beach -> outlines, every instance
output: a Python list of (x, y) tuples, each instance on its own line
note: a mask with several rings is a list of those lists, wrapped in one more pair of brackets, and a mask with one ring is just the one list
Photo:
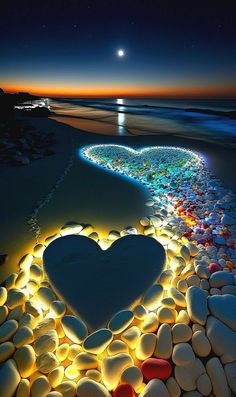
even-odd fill
[[(18, 167), (3, 165), (1, 175), (1, 185), (8, 198), (2, 202), (0, 215), (4, 232), (1, 236), (0, 244), (2, 253), (10, 255), (6, 265), (1, 267), (1, 280), (16, 269), (18, 261), (23, 254), (32, 248), (35, 243), (34, 234), (30, 229), (28, 221), (38, 202), (46, 197), (63, 173), (73, 157), (73, 164), (62, 182), (40, 211), (38, 217), (41, 230), (41, 239), (58, 231), (59, 227), (69, 221), (77, 221), (92, 225), (104, 236), (111, 230), (121, 230), (130, 225), (139, 228), (139, 218), (147, 213), (144, 203), (149, 196), (148, 190), (139, 183), (99, 168), (84, 161), (79, 154), (81, 148), (91, 144), (111, 143), (122, 144), (138, 149), (147, 146), (163, 145), (180, 147), (196, 151), (202, 155), (212, 174), (219, 178), (225, 187), (236, 191), (236, 182), (234, 172), (236, 165), (236, 159), (234, 149), (229, 146), (192, 138), (158, 132), (151, 135), (142, 133), (132, 136), (118, 133), (120, 126), (101, 123), (91, 119), (64, 117), (55, 114), (49, 118), (23, 118), (25, 122), (39, 130), (55, 133), (56, 143), (54, 147), (55, 155), (33, 162), (29, 166)], [(91, 109), (85, 114), (90, 118)], [(79, 129), (82, 125), (86, 130)]]

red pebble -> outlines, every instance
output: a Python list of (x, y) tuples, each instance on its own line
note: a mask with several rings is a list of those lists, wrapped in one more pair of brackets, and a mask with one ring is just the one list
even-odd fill
[(221, 270), (221, 267), (216, 263), (210, 263), (209, 266), (210, 273), (212, 273), (217, 272)]
[(149, 358), (143, 362), (141, 366), (141, 370), (143, 374), (144, 377), (149, 380), (156, 378), (158, 379), (165, 380), (169, 378), (171, 374), (172, 370), (172, 366), (171, 365), (168, 361), (163, 359)]
[(133, 388), (130, 384), (126, 383), (121, 383), (116, 389), (113, 394), (113, 397), (135, 397), (134, 389)]

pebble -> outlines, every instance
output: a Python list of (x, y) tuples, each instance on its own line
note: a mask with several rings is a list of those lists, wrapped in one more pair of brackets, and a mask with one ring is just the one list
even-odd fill
[(196, 383), (193, 374), (191, 370), (188, 366), (180, 366), (176, 365), (174, 369), (175, 378), (177, 382), (181, 389), (182, 389), (185, 391), (191, 391), (196, 389)]
[(113, 334), (115, 335), (120, 333), (124, 331), (132, 322), (134, 318), (134, 315), (132, 311), (128, 310), (122, 310), (114, 315), (110, 321), (108, 325), (108, 327)]
[(236, 393), (236, 362), (232, 362), (225, 365), (224, 369), (229, 386), (233, 393)]
[(76, 393), (76, 383), (72, 381), (63, 381), (61, 384), (56, 387), (56, 391), (60, 392), (63, 396), (64, 397), (75, 397)]
[(54, 388), (56, 388), (62, 381), (64, 377), (64, 368), (63, 366), (59, 366), (54, 369), (48, 374), (48, 378), (50, 385)]
[(29, 280), (30, 276), (29, 270), (27, 269), (23, 270), (21, 270), (18, 275), (15, 282), (15, 287), (20, 289), (25, 287), (27, 284)]
[(30, 345), (25, 345), (16, 350), (16, 351), (14, 355), (14, 360), (16, 361), (17, 367), (22, 377), (25, 378), (29, 377), (34, 371), (35, 369), (35, 353), (33, 347)]
[(148, 313), (143, 320), (142, 324), (140, 325), (140, 329), (142, 333), (151, 332), (155, 332), (158, 328), (159, 322), (156, 314), (154, 313)]
[(140, 329), (136, 326), (133, 326), (131, 327), (121, 334), (121, 339), (128, 345), (131, 350), (135, 349), (138, 343), (141, 333)]
[(175, 345), (173, 349), (172, 358), (173, 361), (176, 365), (181, 366), (188, 366), (194, 363), (195, 359), (195, 357), (194, 353), (190, 344), (186, 343), (180, 343), (176, 345)]
[(43, 286), (38, 289), (37, 294), (39, 300), (42, 306), (43, 310), (48, 310), (52, 302), (56, 300), (56, 297), (54, 293), (50, 288), (46, 287)]
[(133, 366), (133, 360), (130, 355), (125, 353), (121, 353), (111, 357), (105, 357), (102, 362), (101, 367), (102, 379), (104, 384), (108, 390), (114, 390), (117, 386), (120, 380), (122, 374), (125, 369), (131, 366)]
[(45, 397), (63, 397), (62, 393), (61, 393), (57, 391), (52, 391), (48, 393), (47, 393)]
[(55, 355), (51, 352), (46, 352), (48, 353), (44, 353), (37, 357), (36, 362), (36, 366), (39, 371), (45, 374), (47, 374), (53, 370), (53, 369), (59, 365), (59, 363)]
[(32, 383), (31, 388), (31, 397), (43, 397), (47, 395), (47, 393), (49, 393), (51, 389), (51, 387), (47, 378), (45, 378), (47, 377), (42, 375), (34, 380)]
[(142, 384), (143, 380), (143, 376), (142, 372), (140, 368), (136, 366), (130, 366), (124, 370), (121, 376), (121, 382), (127, 383), (131, 385), (134, 389), (137, 394), (138, 392), (138, 391)]
[(49, 330), (51, 331), (47, 331), (44, 335), (42, 335), (35, 341), (34, 348), (36, 355), (38, 355), (38, 356), (44, 353), (50, 352), (54, 352), (57, 348), (59, 344), (59, 341), (57, 333), (55, 330)]
[[(46, 318), (40, 322), (33, 330), (35, 338), (37, 338), (49, 331), (56, 328), (56, 324), (55, 319), (51, 318)], [(30, 314), (29, 317), (30, 315), (32, 319), (32, 317)], [(22, 325), (23, 327), (23, 324)]]
[(107, 389), (101, 384), (93, 380), (86, 377), (85, 377), (81, 379), (80, 379), (76, 387), (76, 393), (78, 397), (111, 397), (111, 395)]
[(206, 322), (208, 312), (207, 301), (207, 295), (205, 291), (197, 287), (193, 286), (189, 287), (186, 293), (187, 310), (191, 320), (202, 325), (204, 325)]
[(163, 298), (161, 301), (161, 306), (163, 306), (167, 307), (171, 309), (175, 309), (176, 305), (174, 299), (171, 297), (165, 297), (167, 298)]
[(7, 341), (13, 337), (13, 336), (16, 332), (18, 328), (18, 324), (16, 320), (8, 320), (0, 326), (0, 343), (6, 342)]
[(159, 307), (161, 299), (162, 299), (163, 295), (163, 289), (162, 285), (158, 284), (155, 284), (147, 290), (144, 295), (143, 300), (143, 304), (147, 309), (152, 310), (152, 311), (157, 309)]
[(171, 397), (180, 397), (181, 394), (181, 390), (179, 386), (174, 377), (169, 377), (166, 382), (166, 386), (169, 392), (170, 396)]
[(0, 306), (0, 325), (5, 321), (8, 315), (8, 309), (6, 305), (2, 305), (4, 306)]
[(176, 314), (175, 316), (175, 311), (172, 309), (167, 308), (169, 307), (160, 307), (157, 311), (157, 316), (160, 323), (169, 323), (171, 324), (175, 322)]
[(30, 383), (28, 379), (21, 379), (21, 380), (18, 386), (17, 390), (16, 397), (30, 397)]
[(83, 351), (81, 345), (75, 344), (71, 344), (73, 345), (69, 345), (68, 359), (71, 361), (73, 361), (76, 356)]
[(206, 333), (200, 330), (194, 333), (192, 337), (192, 346), (194, 353), (200, 357), (206, 357), (210, 354), (211, 350), (211, 346), (209, 341), (205, 334)]
[(98, 382), (100, 382), (101, 378), (101, 373), (97, 370), (93, 369), (91, 370), (87, 370), (85, 376), (86, 374), (86, 378), (87, 377)]
[(229, 327), (233, 330), (236, 331), (236, 296), (230, 295), (225, 295), (223, 296), (213, 296), (208, 298), (208, 306), (210, 311), (212, 315)]
[(80, 318), (70, 315), (65, 315), (65, 316), (61, 318), (61, 324), (66, 336), (73, 342), (75, 343), (79, 343), (83, 342), (86, 338), (88, 334), (88, 332), (87, 328), (85, 324)]
[(1, 363), (9, 359), (13, 354), (15, 350), (15, 347), (13, 343), (11, 342), (0, 343), (0, 363)]
[(140, 305), (142, 304), (138, 305), (134, 308), (133, 313), (134, 313), (134, 317), (139, 320), (143, 320), (145, 316), (146, 316), (148, 312), (146, 308), (142, 305)]
[(113, 397), (135, 397), (134, 390), (132, 386), (130, 384), (126, 383), (120, 383), (122, 384), (118, 385), (113, 394)]
[(27, 296), (21, 290), (17, 289), (13, 288), (15, 289), (12, 289), (8, 292), (7, 303), (8, 308), (12, 310), (18, 306), (22, 305), (26, 302), (27, 298)]
[(32, 264), (30, 268), (30, 279), (35, 281), (40, 282), (43, 276), (43, 274), (42, 270), (39, 265), (35, 264)]
[(154, 358), (150, 358), (146, 360), (141, 364), (141, 370), (144, 377), (148, 380), (154, 379), (155, 378), (159, 379), (164, 380), (168, 379), (170, 376), (172, 371), (172, 367), (169, 361), (161, 359)]
[(107, 351), (108, 355), (113, 356), (111, 355), (115, 355), (119, 353), (129, 353), (129, 350), (127, 345), (122, 341), (118, 339), (116, 340), (115, 340), (108, 346)]
[(151, 333), (145, 333), (147, 334), (142, 334), (139, 339), (136, 348), (135, 353), (138, 360), (142, 360), (143, 361), (148, 358), (152, 356), (155, 350), (156, 345), (157, 337), (155, 334)]
[(14, 337), (13, 338), (14, 345), (18, 348), (22, 346), (27, 344), (31, 344), (34, 340), (34, 334), (31, 328), (26, 326), (22, 326), (24, 327), (19, 328)]
[(236, 361), (236, 333), (224, 324), (212, 316), (209, 316), (207, 320), (206, 329), (207, 336), (210, 342), (212, 349), (217, 356), (220, 356), (222, 363), (227, 363), (231, 362)]
[(175, 322), (178, 323), (183, 323), (187, 325), (190, 323), (190, 319), (187, 311), (185, 310), (180, 310), (178, 314)]
[(7, 299), (7, 289), (4, 287), (0, 287), (0, 306), (3, 306), (5, 303)]
[(186, 324), (182, 323), (177, 323), (179, 324), (175, 324), (172, 328), (172, 333), (173, 343), (175, 344), (184, 342), (188, 342), (191, 339), (192, 335), (192, 331), (190, 327)]
[(111, 331), (105, 328), (99, 329), (101, 330), (96, 331), (88, 336), (85, 340), (83, 344), (84, 350), (90, 353), (97, 354), (101, 354), (107, 347), (111, 342), (113, 338), (113, 335)]
[(159, 284), (164, 287), (170, 286), (169, 285), (171, 281), (173, 276), (173, 271), (169, 269), (165, 269), (167, 270), (164, 270), (161, 274), (159, 278)]
[(233, 276), (232, 273), (227, 272), (223, 271), (217, 271), (212, 274), (209, 280), (210, 286), (216, 288), (220, 288), (227, 285), (232, 285), (234, 284), (233, 280)]
[(171, 328), (169, 324), (163, 323), (160, 327), (157, 334), (157, 340), (155, 349), (154, 354), (155, 357), (163, 359), (168, 359), (171, 357), (172, 353), (172, 333)]
[(83, 352), (81, 352), (75, 357), (73, 361), (73, 365), (79, 370), (83, 370), (96, 369), (98, 366), (98, 360), (97, 356), (89, 353)]
[(206, 369), (211, 381), (214, 396), (217, 397), (231, 397), (231, 393), (227, 383), (227, 381), (225, 373), (220, 361), (217, 357), (212, 357), (206, 364)]
[(152, 379), (145, 387), (141, 393), (140, 393), (139, 397), (155, 397), (159, 396), (166, 397), (170, 397), (168, 390), (163, 382), (159, 379)]
[(226, 286), (222, 287), (221, 292), (223, 296), (225, 294), (236, 295), (236, 285), (228, 285), (230, 286)]
[(10, 359), (1, 364), (0, 369), (0, 387), (1, 395), (4, 397), (12, 397), (14, 396), (21, 379), (20, 375), (17, 369), (16, 362), (12, 359)]
[(57, 301), (53, 301), (50, 305), (49, 312), (52, 317), (56, 319), (59, 318), (60, 318), (64, 315), (66, 311), (66, 307), (64, 303), (60, 301), (56, 300)]
[(212, 388), (211, 382), (209, 377), (206, 373), (201, 375), (200, 376), (197, 380), (196, 383), (198, 391), (204, 396), (208, 396), (211, 392)]
[(184, 308), (186, 307), (186, 300), (184, 295), (179, 291), (176, 288), (172, 287), (170, 289), (170, 294), (173, 299), (175, 302), (177, 306)]

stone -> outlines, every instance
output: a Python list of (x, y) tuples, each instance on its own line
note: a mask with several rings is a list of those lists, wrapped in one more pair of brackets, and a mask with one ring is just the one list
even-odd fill
[(169, 392), (170, 396), (171, 397), (180, 397), (181, 394), (181, 390), (179, 386), (174, 377), (169, 377), (166, 382), (166, 386)]
[(167, 323), (171, 324), (175, 322), (176, 314), (174, 310), (167, 307), (159, 307), (157, 311), (157, 316), (160, 323)]
[(207, 320), (206, 329), (207, 336), (209, 340), (213, 350), (215, 354), (221, 358), (222, 363), (227, 363), (231, 362), (236, 361), (236, 332), (232, 331), (231, 329), (221, 322), (214, 317), (210, 315)]
[(121, 376), (121, 383), (127, 383), (131, 385), (137, 393), (139, 389), (142, 384), (143, 380), (143, 376), (142, 372), (140, 368), (136, 366), (130, 366), (124, 370)]
[(8, 309), (6, 305), (2, 305), (4, 306), (0, 306), (0, 325), (5, 321), (8, 315)]
[(224, 370), (220, 361), (217, 357), (213, 357), (206, 363), (206, 367), (207, 373), (208, 374), (211, 381), (214, 396), (217, 397), (231, 397), (231, 393), (229, 388), (227, 382), (226, 376)]
[(85, 375), (87, 375), (85, 376), (95, 381), (100, 382), (101, 378), (101, 374), (98, 370), (94, 369), (90, 369), (92, 370), (87, 370)]
[(81, 352), (75, 357), (73, 361), (73, 365), (79, 370), (81, 370), (96, 369), (98, 366), (98, 361), (97, 356), (89, 353)]
[(122, 310), (114, 315), (110, 321), (108, 325), (108, 327), (110, 330), (114, 335), (118, 334), (122, 332), (130, 325), (133, 320), (134, 316), (133, 312), (129, 310)]
[(212, 296), (208, 298), (208, 307), (212, 315), (229, 327), (233, 330), (236, 331), (236, 296), (230, 295), (223, 295), (219, 296)]
[(121, 383), (121, 384), (117, 386), (117, 387), (113, 393), (113, 397), (135, 397), (134, 389), (133, 389), (132, 385), (131, 385), (127, 383)]
[(233, 393), (236, 394), (236, 362), (232, 362), (225, 365), (224, 369), (228, 383), (229, 386)]
[(211, 392), (212, 388), (211, 382), (209, 377), (206, 373), (201, 375), (200, 376), (197, 380), (196, 383), (198, 391), (204, 396), (208, 396)]
[(109, 330), (105, 328), (103, 328), (89, 335), (85, 340), (83, 344), (84, 350), (90, 353), (97, 354), (101, 354), (107, 347), (111, 342), (113, 338), (112, 332)]
[(14, 345), (18, 348), (24, 345), (31, 344), (34, 340), (34, 334), (31, 328), (27, 326), (21, 326), (23, 327), (19, 328), (15, 335), (14, 334), (13, 341)]
[(176, 288), (172, 287), (170, 289), (170, 294), (173, 299), (174, 300), (176, 305), (182, 308), (185, 308), (186, 306), (186, 300), (184, 295), (179, 291)]
[(63, 396), (64, 397), (75, 397), (76, 395), (76, 383), (72, 381), (63, 381), (61, 384), (56, 387), (56, 391), (60, 392)]
[(47, 331), (44, 335), (42, 335), (35, 341), (34, 348), (36, 355), (38, 355), (38, 356), (44, 353), (50, 352), (54, 352), (57, 348), (59, 344), (59, 340), (57, 334), (58, 333), (54, 330), (49, 330), (51, 331)]
[(32, 264), (30, 268), (30, 279), (35, 281), (40, 282), (43, 276), (43, 274), (42, 270), (39, 265), (35, 264)]
[(206, 357), (210, 354), (211, 350), (211, 346), (209, 341), (204, 332), (200, 330), (194, 333), (192, 337), (192, 346), (194, 353), (200, 357)]
[(163, 295), (163, 289), (162, 285), (158, 284), (155, 284), (147, 290), (144, 295), (143, 300), (143, 304), (147, 309), (151, 310), (155, 310), (159, 307), (161, 299), (162, 299)]
[(90, 396), (97, 397), (111, 397), (111, 395), (107, 389), (101, 384), (91, 379), (85, 377), (81, 379), (80, 379), (77, 385), (76, 389), (76, 393), (78, 397), (92, 397)]
[(168, 390), (163, 382), (159, 379), (152, 379), (144, 388), (140, 394), (139, 397), (155, 397), (159, 396), (166, 397), (170, 397)]
[(14, 396), (21, 378), (16, 365), (13, 359), (10, 359), (1, 364), (0, 369), (0, 387), (1, 395), (5, 397), (12, 397)]
[(162, 359), (168, 359), (171, 357), (172, 353), (172, 335), (171, 328), (169, 324), (163, 323), (160, 327), (157, 334), (157, 340), (155, 349), (154, 354), (155, 357)]
[(15, 287), (20, 289), (25, 287), (27, 284), (29, 280), (30, 276), (29, 270), (27, 269), (25, 269), (20, 271), (15, 282)]
[(57, 391), (52, 391), (48, 393), (48, 395), (47, 393), (45, 397), (63, 397), (62, 393), (61, 393)]
[(129, 353), (129, 349), (127, 345), (122, 341), (118, 339), (116, 340), (115, 340), (108, 346), (107, 351), (108, 355), (115, 355), (119, 353)]
[(147, 309), (142, 305), (140, 304), (136, 306), (133, 311), (134, 315), (135, 318), (139, 320), (143, 320), (144, 318), (148, 313)]
[(152, 356), (155, 350), (156, 345), (157, 337), (155, 334), (151, 333), (147, 333), (141, 335), (138, 341), (135, 352), (137, 359), (143, 361), (148, 358)]
[(21, 290), (13, 288), (8, 292), (7, 303), (8, 308), (12, 310), (13, 309), (25, 303), (27, 299), (26, 295)]
[(195, 359), (195, 356), (191, 346), (187, 343), (180, 343), (176, 345), (175, 344), (172, 355), (172, 359), (175, 364), (179, 366), (188, 366), (194, 363)]
[(47, 376), (40, 376), (33, 381), (31, 387), (31, 397), (40, 397), (45, 396), (50, 392), (51, 388), (51, 387), (47, 378), (45, 377)]
[(225, 294), (236, 295), (236, 285), (230, 285), (222, 287), (221, 292), (223, 296)]
[(70, 315), (66, 315), (62, 317), (61, 321), (62, 327), (64, 331), (66, 336), (73, 342), (75, 343), (79, 343), (83, 342), (86, 338), (88, 334), (87, 326), (85, 324), (80, 318)]
[(7, 341), (11, 339), (16, 332), (18, 327), (18, 324), (16, 320), (8, 320), (0, 326), (0, 343), (6, 342)]
[[(51, 318), (45, 318), (45, 319), (38, 323), (34, 329), (33, 331), (34, 333), (35, 338), (37, 338), (43, 335), (47, 332), (56, 328), (56, 324), (55, 319)], [(22, 325), (23, 327), (23, 324)]]
[(42, 286), (38, 289), (37, 294), (39, 300), (42, 306), (43, 310), (48, 310), (52, 302), (56, 300), (56, 297), (54, 293), (50, 288)]
[(174, 369), (175, 378), (177, 382), (181, 389), (182, 389), (185, 391), (191, 391), (196, 389), (196, 384), (193, 373), (191, 370), (191, 366), (190, 368), (187, 366), (180, 366), (176, 365)]
[(176, 323), (172, 328), (172, 333), (173, 343), (175, 344), (184, 342), (188, 342), (191, 338), (192, 336), (192, 331), (190, 327), (186, 324), (182, 323)]
[(54, 319), (60, 318), (64, 315), (66, 311), (66, 307), (64, 303), (60, 301), (56, 300), (51, 303), (50, 306), (49, 312)]
[(7, 289), (4, 287), (0, 287), (0, 306), (3, 306), (5, 303), (7, 299)]
[(63, 381), (64, 375), (64, 368), (63, 366), (59, 366), (55, 368), (48, 374), (48, 378), (50, 385), (54, 388), (55, 388)]
[(178, 323), (183, 323), (187, 325), (190, 323), (190, 319), (187, 311), (185, 310), (180, 310), (178, 314), (175, 322)]
[(125, 353), (121, 353), (114, 356), (104, 358), (101, 365), (101, 369), (102, 379), (104, 384), (109, 391), (114, 390), (117, 386), (120, 380), (122, 374), (124, 370), (128, 367), (133, 366), (133, 360), (130, 355)]
[(156, 314), (154, 313), (148, 313), (143, 320), (142, 324), (140, 325), (140, 329), (142, 333), (151, 332), (155, 332), (158, 328), (159, 322)]
[(189, 315), (192, 322), (198, 323), (202, 325), (204, 325), (206, 322), (208, 312), (207, 301), (207, 295), (205, 291), (197, 287), (193, 286), (189, 287), (186, 293), (187, 310)]
[(38, 356), (36, 360), (36, 366), (38, 370), (44, 374), (48, 374), (50, 372), (59, 365), (59, 363), (55, 355), (51, 352), (46, 352), (48, 353), (44, 353)]
[(21, 380), (18, 386), (17, 390), (16, 397), (30, 397), (30, 383), (28, 379), (21, 379)]
[[(83, 352), (82, 346), (77, 344), (71, 344), (73, 345), (69, 345), (69, 349), (68, 358), (70, 361), (73, 361), (76, 356), (80, 353)], [(59, 347), (60, 349), (60, 346)]]
[(13, 354), (15, 350), (15, 347), (13, 343), (11, 342), (7, 342), (0, 344), (0, 363), (4, 362), (10, 358)]
[(232, 273), (228, 272), (221, 271), (217, 271), (212, 274), (209, 280), (210, 286), (214, 288), (220, 288), (226, 285), (232, 285), (234, 284), (233, 280), (233, 276)]
[(221, 219), (221, 223), (222, 223), (227, 226), (229, 225), (230, 226), (235, 224), (236, 222), (235, 218), (227, 214), (224, 214)]
[(170, 376), (172, 372), (172, 367), (169, 361), (161, 359), (154, 358), (150, 358), (146, 360), (141, 364), (141, 370), (143, 375), (146, 379), (150, 380), (155, 378), (163, 380), (167, 380)]
[(35, 363), (35, 353), (33, 347), (30, 345), (25, 345), (16, 350), (16, 351), (14, 355), (14, 360), (16, 361), (17, 367), (20, 373), (21, 377), (26, 378), (28, 377), (34, 372), (35, 368), (34, 369)]
[(121, 339), (128, 345), (131, 350), (135, 349), (139, 340), (141, 333), (140, 329), (136, 326), (133, 326), (131, 327), (121, 334)]
[(158, 281), (160, 282), (158, 283), (164, 287), (166, 287), (170, 285), (172, 278), (174, 274), (172, 270), (168, 269), (167, 269), (163, 271), (160, 276)]

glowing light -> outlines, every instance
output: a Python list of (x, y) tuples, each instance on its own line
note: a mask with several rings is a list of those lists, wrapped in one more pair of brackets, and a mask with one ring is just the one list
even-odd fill
[(124, 57), (125, 55), (125, 51), (123, 49), (119, 49), (117, 53), (119, 57)]

